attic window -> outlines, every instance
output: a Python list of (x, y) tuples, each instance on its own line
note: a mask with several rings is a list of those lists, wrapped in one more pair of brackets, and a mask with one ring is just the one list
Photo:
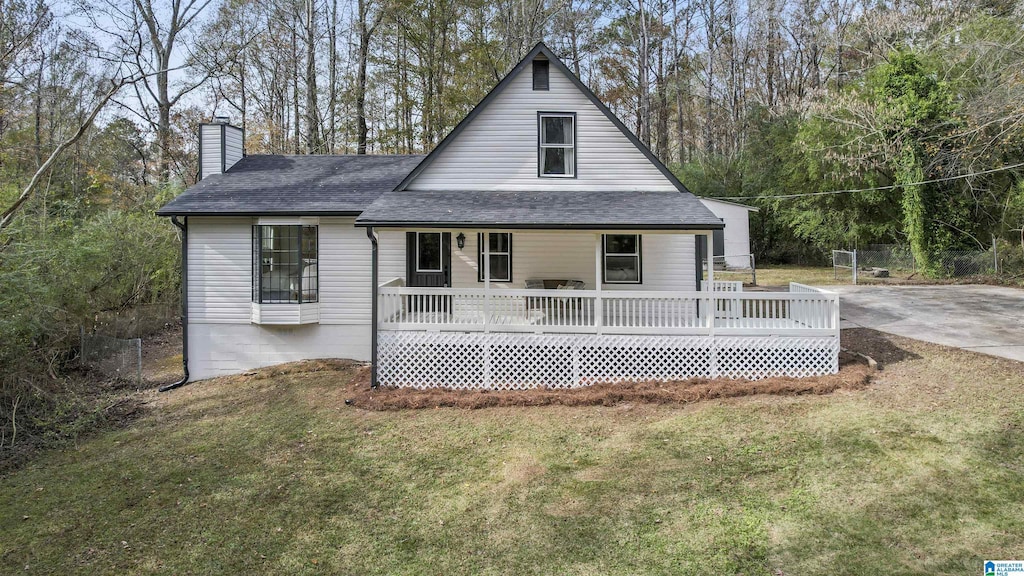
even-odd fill
[(533, 91), (545, 91), (549, 90), (549, 60), (533, 60)]
[(543, 112), (538, 114), (539, 119), (538, 176), (543, 177), (549, 177), (574, 178), (576, 166), (575, 157), (575, 113), (549, 113)]

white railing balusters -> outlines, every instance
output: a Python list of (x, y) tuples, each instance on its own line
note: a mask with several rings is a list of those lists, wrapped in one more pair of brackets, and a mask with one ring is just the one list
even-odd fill
[(713, 330), (722, 335), (833, 335), (838, 328), (838, 296), (833, 293), (795, 286), (791, 293), (754, 292), (717, 292), (605, 291), (601, 292), (584, 290), (492, 290), (488, 299), (481, 289), (417, 288), (389, 285), (380, 287), (378, 296), (380, 329), (388, 330), (479, 331), (554, 333), (598, 333), (619, 334), (707, 334)]

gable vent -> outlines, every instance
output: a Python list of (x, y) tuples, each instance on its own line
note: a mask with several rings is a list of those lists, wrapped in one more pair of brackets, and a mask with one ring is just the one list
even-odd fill
[(536, 91), (541, 90), (545, 91), (549, 90), (549, 61), (538, 59), (533, 61), (533, 90)]

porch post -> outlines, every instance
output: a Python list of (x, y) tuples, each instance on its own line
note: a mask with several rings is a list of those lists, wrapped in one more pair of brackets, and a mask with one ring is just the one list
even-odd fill
[(484, 330), (487, 334), (490, 330), (490, 283), (491, 277), (489, 240), (490, 232), (486, 231), (477, 237), (482, 237), (483, 245), (484, 269), (484, 288), (485, 292), (484, 305)]
[(371, 387), (375, 389), (378, 385), (378, 364), (377, 360), (378, 346), (378, 331), (379, 313), (378, 298), (379, 282), (378, 278), (379, 274), (378, 265), (379, 258), (378, 251), (378, 239), (373, 227), (367, 227), (366, 232), (368, 237), (371, 242), (371, 353), (370, 357), (371, 367)]
[(603, 311), (602, 288), (603, 281), (602, 250), (602, 246), (603, 234), (596, 234), (595, 251), (595, 289), (596, 293), (594, 303), (594, 326), (597, 334), (603, 334)]
[(717, 358), (718, 343), (715, 334), (715, 322), (718, 302), (717, 301), (714, 280), (713, 239), (713, 233), (709, 232), (705, 234), (706, 261), (707, 265), (708, 305), (707, 309), (708, 317), (708, 332), (710, 340), (709, 353), (709, 369), (711, 378), (717, 378), (719, 374)]
[(714, 290), (714, 276), (713, 243), (713, 233), (708, 233), (705, 235), (706, 239), (706, 259), (708, 272), (707, 275), (707, 279), (709, 286), (712, 291)]

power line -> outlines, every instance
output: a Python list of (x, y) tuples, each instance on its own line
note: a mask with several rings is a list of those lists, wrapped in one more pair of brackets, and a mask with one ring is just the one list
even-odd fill
[(857, 189), (851, 189), (780, 195), (752, 196), (706, 197), (715, 200), (762, 199), (787, 199), (807, 197), (886, 190), (905, 187), (943, 182), (983, 175), (1024, 167), (1024, 162), (1017, 164), (971, 173), (905, 184), (898, 184)]

